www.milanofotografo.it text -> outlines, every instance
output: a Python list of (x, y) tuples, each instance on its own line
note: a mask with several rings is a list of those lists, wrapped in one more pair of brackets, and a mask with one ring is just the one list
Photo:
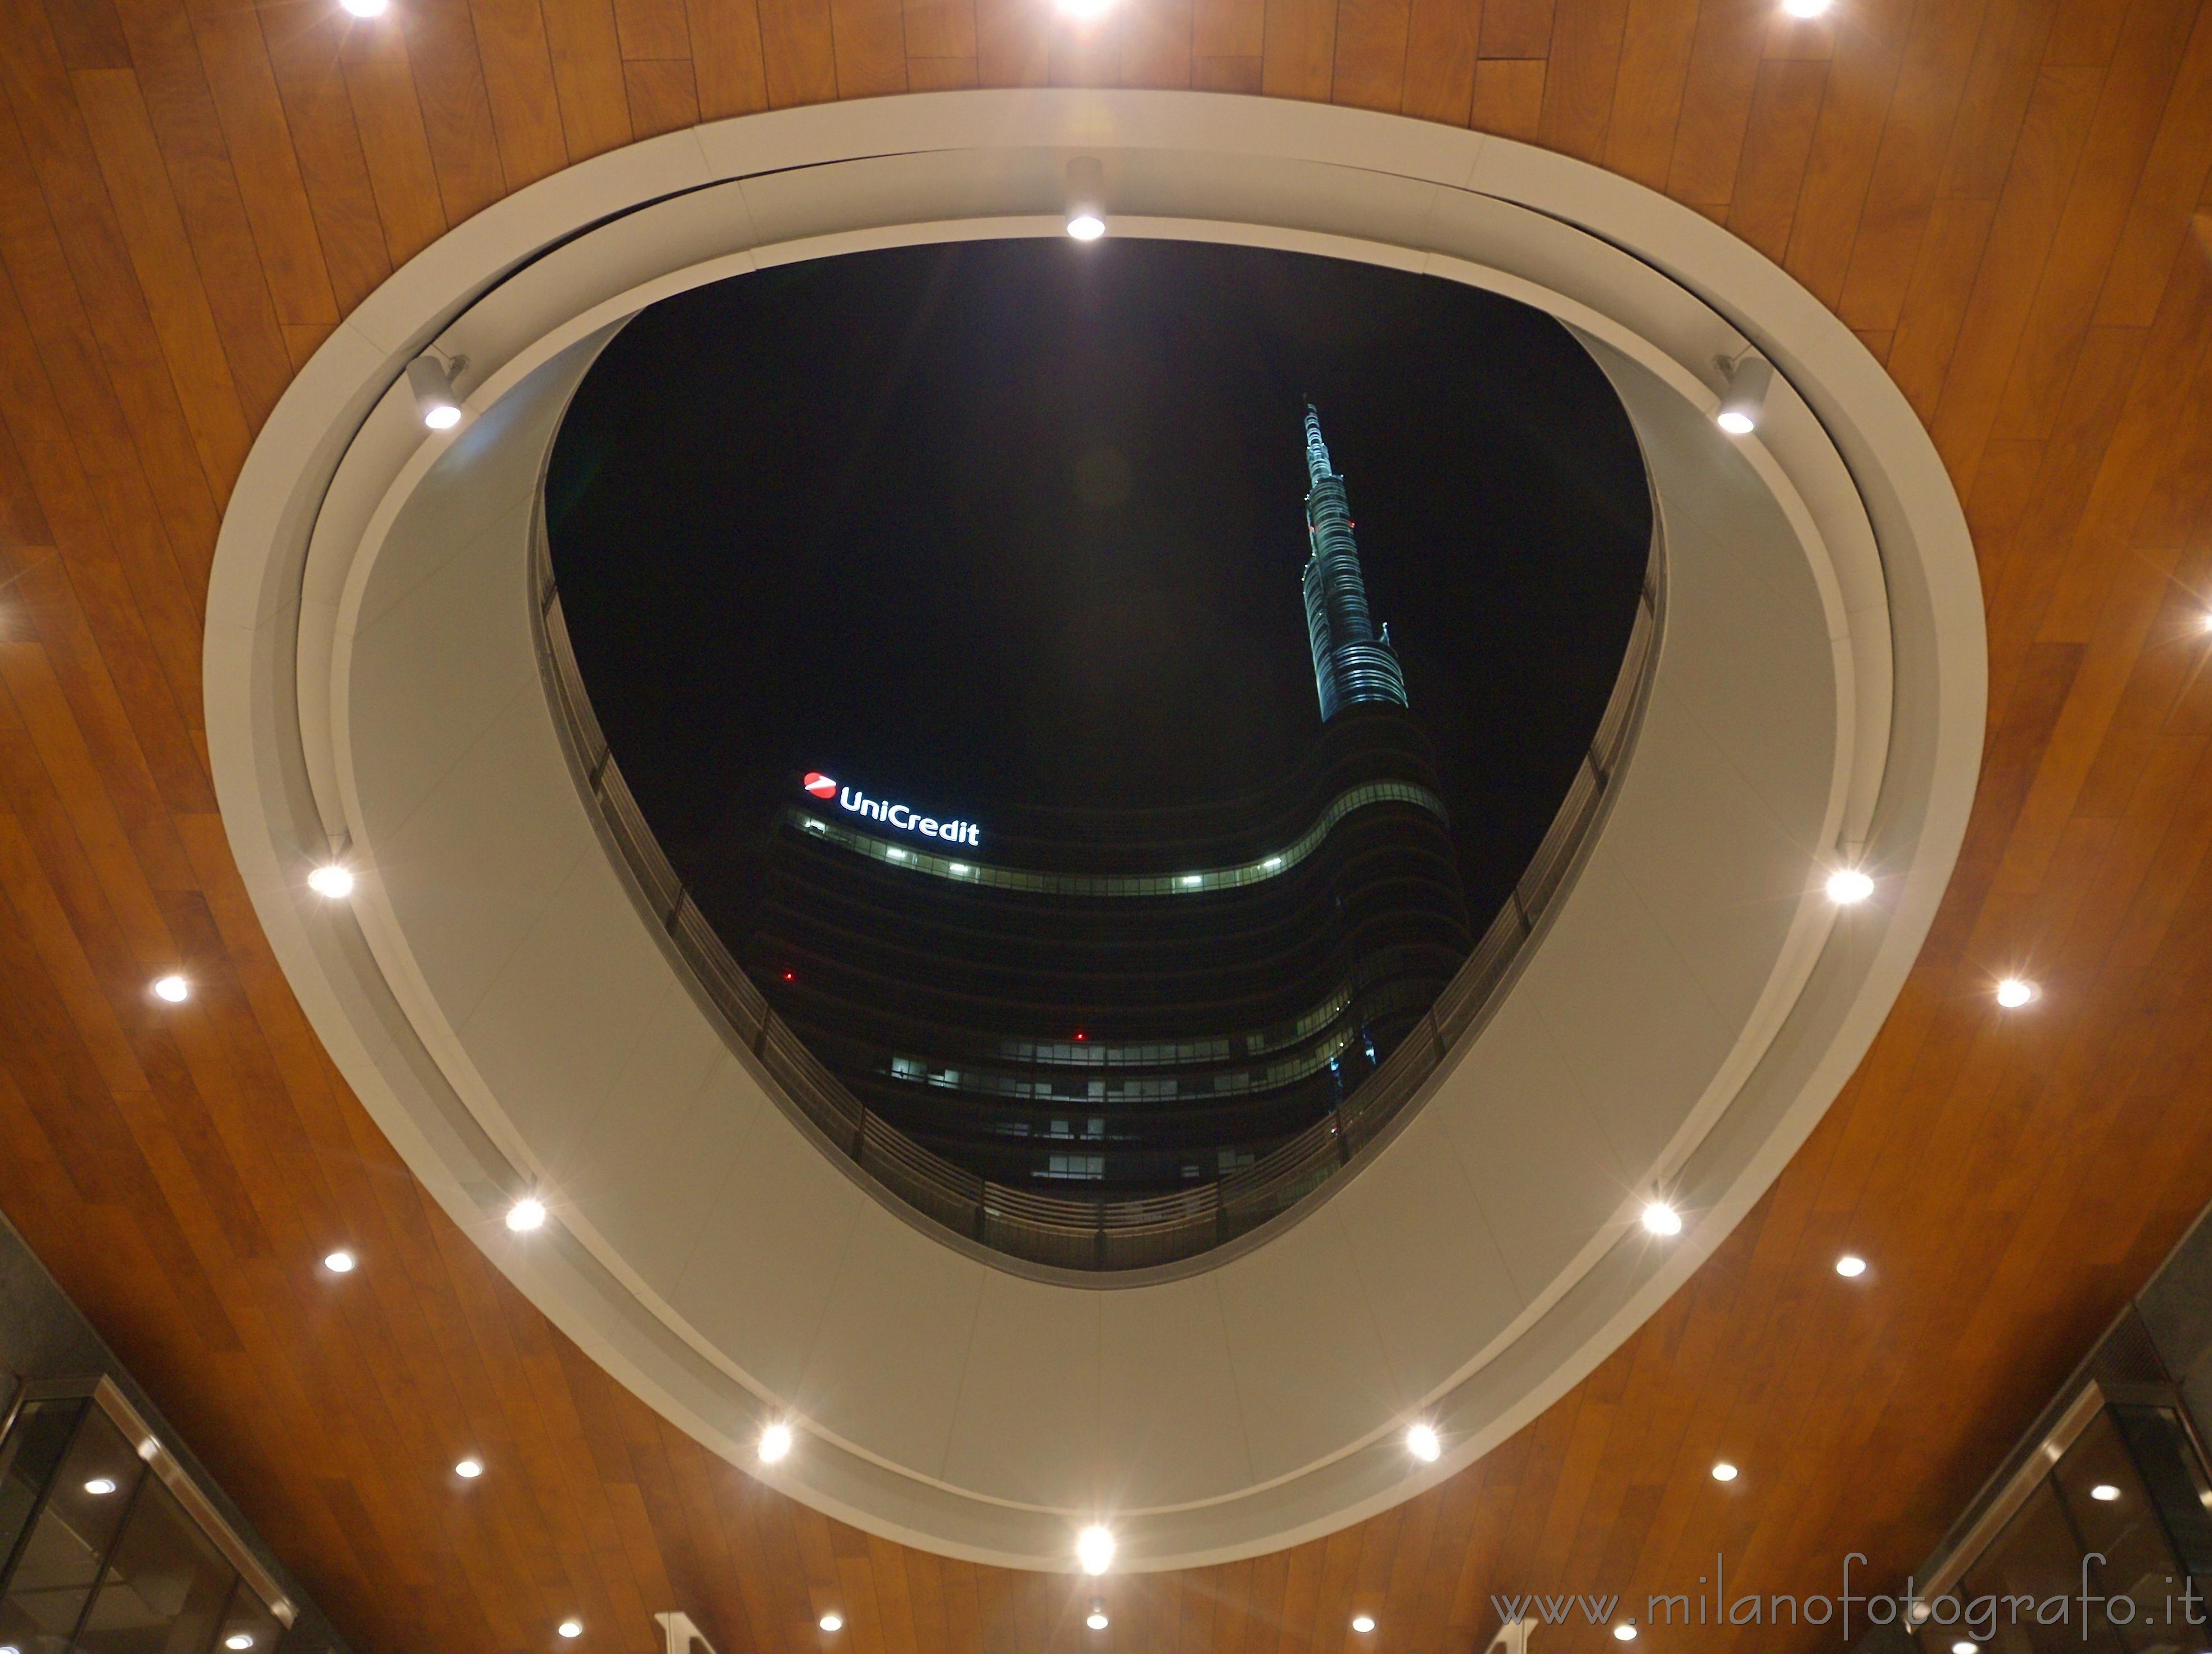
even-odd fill
[(2044, 1594), (1945, 1591), (1923, 1596), (1909, 1578), (1899, 1593), (1866, 1592), (1853, 1575), (1869, 1561), (1864, 1553), (1851, 1552), (1843, 1560), (1841, 1590), (1834, 1593), (1729, 1593), (1724, 1558), (1717, 1554), (1713, 1574), (1698, 1576), (1696, 1592), (1646, 1595), (1639, 1615), (1616, 1594), (1553, 1593), (1492, 1594), (1491, 1604), (1501, 1622), (1628, 1627), (1834, 1627), (1844, 1641), (1871, 1627), (1934, 1623), (1986, 1642), (2001, 1626), (2078, 1627), (2085, 1642), (2094, 1627), (2139, 1625), (2204, 1628), (2208, 1622), (2205, 1602), (2185, 1575), (2163, 1577), (2164, 1599), (2099, 1592), (2093, 1586), (2090, 1569), (2108, 1560), (2104, 1553), (2085, 1553), (2073, 1590)]

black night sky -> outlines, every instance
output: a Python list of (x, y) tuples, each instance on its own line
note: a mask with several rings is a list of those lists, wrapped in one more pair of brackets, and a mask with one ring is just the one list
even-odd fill
[(547, 493), (557, 581), (593, 705), (630, 785), (680, 872), (710, 875), (721, 850), (757, 836), (807, 768), (989, 828), (994, 805), (1145, 806), (1217, 799), (1288, 771), (1320, 727), (1301, 599), (1304, 401), (1311, 396), (1350, 494), (1374, 614), (1390, 623), (1413, 703), (1437, 748), (1474, 924), (1484, 924), (1548, 825), (1618, 672), (1649, 543), (1650, 510), (1632, 434), (1601, 373), (1561, 327), (1539, 313), (1452, 282), (1301, 255), (1155, 240), (975, 242), (855, 255), (756, 272), (663, 301), (619, 334), (580, 389), (556, 447)]

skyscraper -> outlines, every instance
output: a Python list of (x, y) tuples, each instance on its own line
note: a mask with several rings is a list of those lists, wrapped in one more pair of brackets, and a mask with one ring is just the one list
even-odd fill
[(1401, 670), (1389, 642), (1387, 623), (1378, 635), (1370, 616), (1343, 478), (1334, 471), (1315, 408), (1309, 404), (1304, 425), (1310, 486), (1305, 502), (1310, 554), (1303, 575), (1305, 605), (1322, 717), (1328, 722), (1344, 707), (1362, 702), (1409, 705)]

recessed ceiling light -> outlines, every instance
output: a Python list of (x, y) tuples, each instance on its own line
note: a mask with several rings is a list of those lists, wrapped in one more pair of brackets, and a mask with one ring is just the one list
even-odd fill
[(185, 979), (180, 975), (167, 975), (158, 979), (152, 984), (152, 990), (157, 997), (168, 1003), (181, 1003), (188, 997), (189, 987)]
[(1720, 1462), (1713, 1466), (1711, 1473), (1714, 1480), (1723, 1482), (1732, 1481), (1737, 1478), (1739, 1474), (1737, 1467), (1729, 1462)]
[(1784, 9), (1790, 16), (1802, 19), (1810, 19), (1822, 15), (1830, 9), (1831, 0), (1784, 0)]
[(1116, 1543), (1113, 1535), (1105, 1526), (1094, 1524), (1082, 1530), (1077, 1540), (1076, 1551), (1079, 1561), (1085, 1572), (1094, 1576), (1103, 1574), (1110, 1568), (1116, 1551)]
[(322, 1262), (325, 1268), (334, 1274), (349, 1274), (356, 1268), (356, 1261), (354, 1255), (349, 1250), (340, 1249), (327, 1254)]
[(1868, 1266), (1864, 1259), (1855, 1255), (1846, 1254), (1838, 1259), (1835, 1265), (1836, 1274), (1847, 1278), (1855, 1278), (1865, 1274)]
[(1634, 1640), (1638, 1635), (1637, 1627), (1632, 1623), (1621, 1623), (1613, 1627), (1613, 1634), (1616, 1639), (1626, 1642)]
[(2112, 1484), (2099, 1484), (2090, 1490), (2092, 1498), (2100, 1502), (2110, 1502), (2117, 1500), (2121, 1497), (2121, 1490)]
[(1998, 1005), (2006, 1008), (2017, 1008), (2030, 1003), (2037, 995), (2037, 990), (2032, 983), (2020, 978), (2008, 977), (1999, 982), (1995, 992)]
[(1654, 1236), (1670, 1237), (1680, 1233), (1683, 1226), (1680, 1214), (1668, 1203), (1655, 1201), (1647, 1204), (1640, 1214), (1643, 1226)]
[(1352, 1630), (1357, 1633), (1364, 1635), (1372, 1633), (1376, 1623), (1371, 1615), (1363, 1613), (1355, 1615), (1351, 1621)]
[(793, 1432), (788, 1423), (776, 1422), (769, 1425), (763, 1431), (758, 1445), (758, 1454), (762, 1462), (773, 1464), (781, 1462), (789, 1455), (794, 1444)]
[(224, 1638), (225, 1648), (234, 1651), (243, 1651), (253, 1648), (256, 1639), (249, 1633), (239, 1632)]
[(1085, 1618), (1085, 1625), (1092, 1631), (1103, 1631), (1109, 1627), (1110, 1621), (1102, 1602), (1095, 1602)]
[(818, 1623), (820, 1629), (825, 1633), (833, 1633), (842, 1629), (844, 1622), (841, 1614), (833, 1609), (821, 1615)]
[(505, 1219), (506, 1225), (510, 1231), (520, 1233), (534, 1231), (543, 1226), (546, 1219), (546, 1209), (541, 1201), (533, 1197), (526, 1197), (515, 1202), (510, 1208)]
[(1441, 1442), (1437, 1432), (1431, 1426), (1425, 1422), (1413, 1424), (1407, 1431), (1406, 1438), (1407, 1449), (1416, 1458), (1425, 1462), (1435, 1462), (1441, 1456)]
[(1844, 868), (1833, 871), (1826, 880), (1826, 890), (1831, 901), (1839, 905), (1853, 905), (1864, 901), (1873, 893), (1874, 883), (1869, 876), (1857, 869)]
[(572, 1639), (580, 1637), (584, 1628), (580, 1620), (573, 1617), (562, 1621), (556, 1628), (558, 1633), (562, 1639)]
[(118, 1485), (114, 1480), (103, 1476), (89, 1480), (83, 1485), (85, 1493), (98, 1497), (111, 1494), (116, 1491)]
[(454, 1474), (465, 1480), (473, 1480), (481, 1476), (484, 1469), (480, 1461), (473, 1457), (465, 1457), (454, 1466)]
[(388, 8), (388, 0), (341, 0), (343, 9), (356, 17), (370, 18), (382, 15)]
[(328, 899), (341, 899), (349, 895), (355, 887), (355, 878), (350, 870), (340, 864), (332, 863), (315, 867), (309, 875), (308, 882), (312, 890)]
[(1951, 1654), (1978, 1654), (1978, 1645), (1971, 1640), (1962, 1639), (1954, 1642), (1951, 1646)]
[(1094, 240), (1103, 236), (1105, 231), (1104, 221), (1094, 214), (1079, 213), (1069, 217), (1066, 222), (1066, 231), (1070, 236), (1080, 241)]
[(1092, 21), (1104, 15), (1111, 7), (1112, 0), (1058, 0), (1057, 8), (1062, 15), (1078, 21)]

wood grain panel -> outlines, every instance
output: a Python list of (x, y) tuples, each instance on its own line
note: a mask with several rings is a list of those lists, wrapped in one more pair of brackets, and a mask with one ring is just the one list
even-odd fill
[[(1831, 1590), (1844, 1549), (1898, 1573), (1920, 1556), (2094, 1331), (2212, 1190), (2212, 22), (2195, 0), (1855, 0), (1814, 23), (1740, 0), (1140, 0), (1080, 35), (1038, 0), (410, 0), (372, 22), (307, 0), (0, 1), (0, 1201), (364, 1654), (551, 1650), (561, 1616), (586, 1621), (580, 1653), (652, 1654), (655, 1609), (685, 1608), (728, 1654), (822, 1654), (821, 1612), (846, 1615), (832, 1654), (1476, 1654), (1507, 1591), (1695, 1592), (1715, 1554), (1767, 1590)], [(873, 1541), (768, 1492), (647, 1411), (520, 1298), (405, 1171), (319, 1048), (258, 928), (215, 812), (199, 721), (199, 619), (219, 514), (251, 437), (307, 353), (402, 259), (501, 195), (575, 161), (693, 120), (847, 95), (1052, 79), (1329, 98), (1531, 139), (1670, 191), (1784, 263), (1858, 331), (1929, 425), (1966, 505), (1990, 610), (1990, 738), (1967, 842), (1929, 944), (1860, 1071), (1767, 1195), (1685, 1287), (1583, 1383), (1467, 1473), (1375, 1519), (1285, 1552), (1180, 1576), (1019, 1578)], [(1697, 1648), (1782, 1654), (1826, 1645), (1814, 1627), (1701, 1630)], [(2045, 990), (2031, 1015), (1996, 1013), (1991, 980), (2024, 968)], [(181, 967), (197, 988), (183, 1008), (153, 1002), (147, 981)], [(1541, 1632), (1553, 1651), (1614, 1646), (1599, 1628)], [(363, 1261), (342, 1281), (314, 1264), (338, 1244)], [(1856, 1284), (1828, 1268), (1845, 1246), (1873, 1261)], [(474, 1485), (450, 1473), (464, 1452), (490, 1467)], [(1095, 1588), (1113, 1624), (1082, 1627)]]

